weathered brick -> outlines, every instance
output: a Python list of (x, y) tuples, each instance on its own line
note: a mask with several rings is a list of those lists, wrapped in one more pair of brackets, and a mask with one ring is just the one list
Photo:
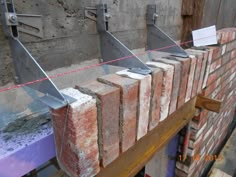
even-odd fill
[(151, 84), (152, 80), (151, 75), (143, 75), (130, 72), (127, 70), (123, 70), (118, 72), (117, 73), (117, 74), (122, 76), (127, 77), (138, 80), (139, 82), (139, 100), (138, 113), (137, 132), (137, 140), (138, 140), (147, 134), (149, 122), (149, 114), (150, 104), (151, 88)]
[(187, 89), (186, 93), (185, 102), (189, 101), (192, 97), (192, 91), (194, 83), (195, 69), (196, 69), (197, 59), (194, 55), (190, 55), (189, 57), (191, 58), (190, 70), (189, 75)]
[(234, 49), (231, 53), (231, 59), (236, 58), (236, 49)]
[(137, 116), (138, 96), (139, 88), (139, 84), (137, 80), (122, 77), (115, 74), (111, 74), (98, 78), (98, 80), (104, 83), (110, 84), (114, 86), (119, 87), (121, 91), (120, 106), (120, 148), (121, 152), (123, 152), (127, 150), (132, 146), (134, 145), (136, 137), (136, 132)]
[(91, 82), (84, 84), (82, 84), (76, 87), (78, 89), (82, 92), (86, 94), (88, 94), (96, 98), (97, 99), (98, 117), (98, 124), (99, 146), (101, 163), (103, 167), (105, 167), (113, 161), (119, 156), (119, 118), (120, 96), (120, 89), (116, 87), (114, 87), (101, 83), (97, 81), (91, 81)]
[(100, 169), (99, 164), (99, 157), (98, 142), (97, 115), (96, 100), (90, 96), (83, 94), (77, 90), (70, 88), (61, 92), (76, 99), (77, 101), (63, 108), (56, 110), (51, 110), (52, 117), (56, 143), (57, 158), (60, 166), (68, 175), (73, 176), (83, 176), (87, 177), (94, 176), (98, 173)]
[(195, 72), (193, 86), (192, 93), (192, 97), (196, 96), (197, 94), (198, 92), (199, 94), (199, 87), (203, 86), (202, 85), (203, 79), (203, 77), (201, 77), (201, 73), (203, 60), (204, 56), (201, 54), (196, 54), (196, 52), (191, 51), (193, 50), (188, 50), (189, 53), (196, 56), (197, 58), (197, 62)]
[(206, 47), (208, 48), (209, 51), (210, 49), (211, 57), (211, 61), (213, 62), (220, 57), (221, 57), (221, 52), (222, 48), (217, 46), (213, 46), (215, 47), (211, 46)]
[(211, 64), (210, 69), (210, 73), (214, 72), (214, 71), (220, 67), (221, 67), (221, 58), (218, 59)]
[(190, 58), (186, 58), (174, 57), (175, 58), (171, 58), (180, 62), (181, 62), (181, 66), (182, 66), (181, 70), (181, 74), (180, 87), (179, 92), (178, 103), (177, 108), (180, 108), (185, 102), (187, 88), (188, 82), (189, 73), (190, 69), (190, 62), (191, 64)]
[(149, 130), (151, 130), (157, 126), (160, 120), (160, 114), (161, 100), (162, 88), (163, 76), (163, 72), (161, 69), (157, 68), (151, 68), (152, 70), (152, 81), (151, 98), (150, 106), (149, 119)]
[(197, 91), (197, 93), (201, 93), (202, 89), (207, 85), (204, 85), (204, 79), (207, 72), (206, 69), (207, 71), (207, 66), (209, 55), (209, 51), (207, 50), (203, 51), (205, 50), (196, 50), (190, 49), (190, 52), (194, 55), (199, 55), (200, 58), (202, 55), (202, 64), (200, 74), (198, 86)]
[(147, 65), (153, 67), (157, 67), (163, 69), (164, 73), (163, 78), (162, 88), (161, 105), (161, 110), (160, 121), (162, 121), (167, 118), (167, 117), (169, 114), (169, 109), (171, 98), (172, 91), (173, 77), (174, 71), (174, 67), (170, 65), (158, 62), (147, 62)]
[(178, 98), (179, 94), (180, 83), (181, 73), (181, 63), (178, 61), (162, 58), (158, 59), (153, 60), (158, 62), (160, 62), (174, 66), (174, 72), (173, 81), (172, 92), (170, 105), (169, 114), (171, 114), (176, 111)]

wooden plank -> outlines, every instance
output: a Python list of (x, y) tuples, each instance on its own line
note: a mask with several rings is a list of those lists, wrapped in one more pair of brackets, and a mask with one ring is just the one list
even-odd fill
[(50, 177), (69, 177), (61, 170), (58, 171), (53, 175)]
[(192, 99), (182, 107), (175, 112), (171, 115), (164, 121), (159, 124), (155, 129), (151, 131), (139, 141), (131, 148), (127, 151), (125, 153), (121, 154), (119, 158), (113, 162), (107, 167), (101, 170), (97, 177), (109, 177), (113, 176), (122, 177), (131, 177), (137, 174), (154, 155), (158, 151), (186, 125), (193, 117), (195, 113), (195, 106), (196, 98)]
[(220, 8), (218, 13), (217, 20), (217, 28), (219, 29), (227, 27), (231, 27), (236, 26), (236, 5), (235, 0), (221, 0)]
[(193, 30), (195, 30), (202, 27), (203, 13), (205, 2), (205, 0), (195, 0), (194, 3), (194, 8), (193, 19), (192, 24), (193, 26), (192, 25)]
[(182, 6), (181, 15), (193, 15), (194, 9), (194, 0), (183, 0), (182, 2)]
[(202, 23), (203, 27), (211, 26), (212, 25), (216, 25), (217, 21), (217, 18), (220, 6), (222, 0), (206, 0), (205, 3), (203, 14), (203, 21)]
[(198, 96), (196, 102), (196, 107), (198, 108), (207, 109), (207, 110), (219, 113), (222, 105), (222, 102), (217, 100), (215, 100), (202, 96)]
[[(203, 13), (205, 2), (205, 0), (194, 0), (193, 9), (193, 13), (190, 15), (182, 15), (183, 17), (183, 25), (181, 38), (181, 42), (185, 42), (191, 40), (192, 40), (192, 33), (191, 35), (192, 30), (194, 30), (198, 29), (202, 27)], [(191, 47), (191, 43), (190, 44), (186, 44), (182, 47), (188, 48), (186, 47)], [(185, 9), (183, 7), (182, 10), (182, 14), (187, 13)], [(185, 1), (184, 0), (182, 6), (184, 6)], [(187, 5), (186, 8), (188, 8)]]

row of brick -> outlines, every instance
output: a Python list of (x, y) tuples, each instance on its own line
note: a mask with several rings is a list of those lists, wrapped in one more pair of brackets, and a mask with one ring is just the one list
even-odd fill
[[(212, 159), (206, 159), (206, 157), (212, 156), (216, 155), (215, 151), (221, 144), (227, 134), (227, 130), (231, 123), (233, 119), (235, 111), (236, 91), (236, 80), (235, 76), (236, 72), (236, 68), (235, 66), (236, 62), (235, 47), (236, 49), (235, 30), (233, 29), (224, 29), (218, 32), (218, 33), (221, 38), (219, 38), (219, 46), (211, 47), (207, 47), (207, 50), (209, 50), (208, 67), (208, 79), (206, 83), (206, 87), (203, 91), (203, 94), (214, 99), (218, 99), (222, 101), (223, 105), (219, 114), (211, 112), (204, 110), (199, 111), (199, 113), (194, 117), (190, 123), (191, 129), (191, 133), (187, 151), (187, 156), (189, 160), (184, 162), (179, 160), (176, 164), (176, 177), (196, 177), (201, 176), (202, 173), (207, 164), (212, 162)], [(183, 140), (186, 133), (185, 130), (182, 130), (179, 148), (179, 153), (182, 153), (183, 144)]]
[[(86, 83), (78, 85), (74, 88), (65, 89), (61, 92), (78, 100), (64, 108), (57, 110), (52, 110), (53, 123), (57, 152), (57, 157), (60, 165), (65, 172), (71, 176), (93, 176), (97, 174), (101, 167), (105, 167), (117, 158), (122, 153), (126, 151), (150, 131), (158, 126), (158, 123), (165, 120), (169, 115), (173, 113), (185, 103), (198, 94), (202, 93), (202, 89), (211, 84), (216, 80), (215, 76), (223, 76), (224, 69), (218, 74), (220, 69), (218, 65), (223, 62), (213, 63), (213, 55), (215, 50), (208, 49), (202, 50), (190, 49), (186, 50), (190, 56), (189, 58), (172, 57), (159, 57), (155, 55), (151, 62), (146, 63), (153, 71), (151, 75), (143, 75), (132, 73), (127, 70), (120, 71), (115, 74), (107, 75)], [(225, 54), (231, 53), (230, 57), (234, 55), (232, 45), (224, 44), (228, 50)], [(224, 38), (231, 39), (232, 35), (225, 36), (221, 34)], [(230, 62), (235, 62), (231, 57), (224, 65)], [(204, 131), (199, 127), (199, 131)], [(192, 146), (195, 146), (193, 141)]]

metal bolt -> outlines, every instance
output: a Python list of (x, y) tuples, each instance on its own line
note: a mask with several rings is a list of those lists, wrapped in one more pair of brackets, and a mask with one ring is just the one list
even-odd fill
[(112, 17), (110, 14), (106, 13), (105, 14), (105, 19), (108, 20)]
[(20, 77), (16, 76), (14, 78), (16, 83), (19, 84), (20, 83), (19, 78)]
[(9, 21), (14, 24), (17, 23), (17, 16), (14, 14), (10, 14), (9, 17)]
[(154, 18), (156, 18), (160, 16), (156, 13), (154, 13), (153, 17), (154, 15)]

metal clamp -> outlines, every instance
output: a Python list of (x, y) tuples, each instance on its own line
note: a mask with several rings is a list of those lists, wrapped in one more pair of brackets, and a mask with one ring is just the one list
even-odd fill
[[(39, 99), (45, 104), (54, 109), (58, 109), (76, 100), (66, 95), (62, 95), (54, 84), (37, 62), (29, 52), (19, 40), (18, 37), (18, 30), (17, 25), (18, 21), (15, 13), (13, 0), (6, 2), (6, 0), (1, 0), (1, 11), (3, 15), (3, 26), (5, 35), (9, 38), (10, 46), (13, 58), (13, 60), (17, 81), (19, 83), (25, 83), (32, 82), (32, 83), (27, 86), (31, 88), (45, 94), (45, 96)], [(40, 80), (40, 82), (35, 82), (33, 81)]]
[[(106, 4), (99, 4), (101, 5), (97, 5), (97, 28), (100, 36), (101, 50), (101, 55), (104, 62), (108, 62), (108, 64), (118, 66), (129, 68), (131, 72), (133, 72), (145, 75), (151, 73), (151, 72), (150, 68), (145, 65), (140, 59), (112, 34), (108, 31), (108, 22), (111, 17), (111, 16), (108, 12)], [(114, 62), (111, 60), (115, 60)]]
[(34, 36), (41, 38), (43, 38), (43, 26), (42, 17), (41, 15), (23, 14), (16, 14), (13, 2), (13, 0), (7, 0), (9, 1), (3, 0), (1, 0), (2, 17), (3, 25), (3, 29), (5, 33), (8, 37), (12, 37), (17, 38), (19, 37), (19, 35), (18, 31)]
[(175, 56), (182, 57), (188, 57), (188, 55), (182, 47), (181, 47), (172, 39), (163, 31), (154, 24), (156, 24), (156, 20), (158, 16), (157, 11), (157, 6), (155, 5), (148, 5), (147, 8), (147, 15), (146, 19), (147, 27), (147, 45), (146, 49), (149, 50), (158, 50), (158, 51), (170, 53)]

